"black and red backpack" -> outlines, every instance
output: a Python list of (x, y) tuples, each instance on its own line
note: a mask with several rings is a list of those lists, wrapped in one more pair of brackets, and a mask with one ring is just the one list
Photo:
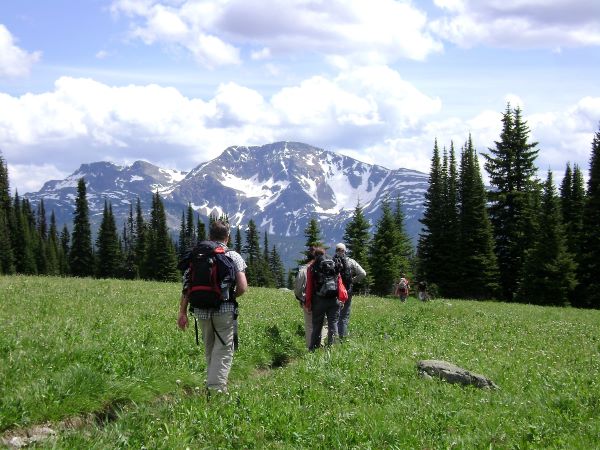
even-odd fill
[(227, 256), (223, 247), (214, 241), (200, 241), (186, 256), (180, 267), (189, 269), (187, 295), (190, 308), (209, 309), (219, 309), (223, 301), (234, 301), (235, 267), (232, 259)]

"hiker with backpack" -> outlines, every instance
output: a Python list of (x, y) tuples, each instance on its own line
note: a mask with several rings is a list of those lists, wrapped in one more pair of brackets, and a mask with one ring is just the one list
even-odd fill
[(401, 277), (399, 281), (396, 286), (395, 293), (396, 296), (399, 297), (402, 302), (405, 302), (409, 294), (410, 286), (408, 279), (406, 278), (404, 274), (401, 274)]
[[(310, 247), (307, 253), (308, 263), (299, 267), (295, 282), (294, 291), (295, 296), (303, 310), (304, 316), (304, 324), (306, 345), (308, 349), (310, 349), (312, 340), (312, 311), (306, 305), (306, 297), (308, 273), (310, 271), (315, 258), (315, 253), (324, 254), (324, 250), (319, 247)], [(319, 339), (321, 339), (321, 335), (319, 335)]]
[(353, 285), (363, 280), (366, 276), (366, 271), (353, 259), (346, 255), (346, 245), (339, 242), (336, 246), (336, 252), (334, 258), (349, 298), (345, 301), (340, 309), (337, 325), (338, 335), (340, 339), (346, 338), (348, 334), (348, 327), (351, 309), (351, 303), (353, 292)]
[(325, 253), (323, 249), (317, 248), (315, 252), (315, 260), (307, 272), (305, 299), (305, 306), (312, 314), (312, 324), (311, 343), (308, 350), (312, 351), (321, 346), (321, 327), (325, 318), (327, 319), (327, 346), (334, 344), (338, 333), (337, 327), (340, 305), (347, 300), (347, 294), (337, 267), (333, 258)]
[(237, 299), (248, 289), (245, 273), (246, 264), (239, 253), (227, 249), (229, 234), (229, 224), (219, 220), (210, 225), (208, 241), (199, 242), (182, 260), (179, 267), (185, 270), (183, 277), (183, 287), (179, 310), (178, 325), (182, 330), (188, 326), (188, 307), (196, 322), (196, 334), (198, 330), (198, 322), (202, 331), (207, 369), (207, 392), (227, 392), (227, 382), (233, 359), (234, 347), (235, 320), (237, 316)]

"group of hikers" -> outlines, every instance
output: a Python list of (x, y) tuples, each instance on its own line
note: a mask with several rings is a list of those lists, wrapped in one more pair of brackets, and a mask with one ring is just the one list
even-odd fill
[[(178, 268), (183, 271), (182, 290), (179, 308), (178, 325), (182, 330), (188, 327), (188, 310), (194, 318), (197, 344), (199, 324), (204, 345), (207, 370), (207, 392), (227, 392), (227, 382), (237, 344), (237, 316), (238, 304), (236, 300), (249, 289), (245, 273), (246, 263), (240, 254), (227, 248), (229, 237), (229, 226), (226, 222), (218, 220), (211, 223), (209, 231), (209, 240), (200, 242), (183, 257)], [(346, 255), (346, 247), (342, 242), (335, 246), (335, 256), (329, 256), (323, 247), (312, 247), (307, 250), (308, 263), (299, 268), (295, 283), (294, 294), (303, 310), (306, 345), (310, 352), (323, 345), (326, 321), (326, 344), (331, 345), (347, 337), (354, 285), (366, 278), (366, 272), (356, 261)], [(394, 294), (404, 302), (409, 294), (409, 280), (403, 275), (394, 289)], [(426, 300), (426, 285), (419, 283), (419, 299)]]

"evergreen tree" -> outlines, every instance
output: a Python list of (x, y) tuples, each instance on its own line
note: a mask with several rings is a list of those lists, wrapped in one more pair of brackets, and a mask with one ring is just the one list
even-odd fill
[(418, 262), (418, 280), (425, 280), (431, 285), (437, 285), (445, 279), (445, 272), (447, 268), (443, 257), (444, 239), (444, 228), (446, 224), (444, 215), (445, 209), (445, 190), (444, 175), (440, 160), (438, 144), (436, 139), (434, 146), (430, 172), (428, 189), (425, 195), (423, 218), (419, 220), (423, 226), (419, 238), (417, 250)]
[(566, 170), (561, 185), (560, 194), (562, 218), (567, 239), (567, 245), (569, 252), (573, 255), (579, 255), (581, 252), (581, 235), (583, 223), (583, 214), (585, 202), (585, 191), (582, 172), (576, 164), (572, 172), (570, 164), (567, 164)]
[(186, 223), (185, 212), (182, 212), (178, 241), (177, 250), (179, 260), (183, 259), (186, 253), (189, 249), (189, 240), (187, 234), (186, 227)]
[(513, 299), (523, 267), (524, 256), (534, 239), (536, 212), (534, 208), (538, 193), (538, 184), (534, 177), (536, 170), (534, 163), (538, 153), (537, 142), (529, 142), (529, 130), (521, 115), (521, 111), (518, 107), (512, 110), (509, 104), (502, 118), (503, 125), (500, 140), (495, 142), (495, 148), (489, 148), (490, 154), (483, 154), (486, 159), (485, 168), (489, 175), (492, 188), (487, 195), (491, 203), (490, 214), (495, 236), (495, 248), (500, 272), (501, 290), (501, 298), (508, 300)]
[(205, 223), (198, 216), (197, 229), (197, 239), (199, 242), (207, 239)]
[(459, 204), (459, 247), (453, 273), (456, 277), (458, 282), (454, 287), (456, 296), (464, 298), (485, 299), (492, 299), (499, 293), (497, 260), (494, 251), (493, 233), (486, 206), (486, 193), (480, 170), (477, 154), (470, 135), (461, 155), (458, 196)]
[(177, 281), (178, 277), (176, 255), (175, 249), (172, 241), (169, 235), (163, 201), (157, 191), (153, 196), (152, 202), (151, 217), (148, 233), (144, 265), (144, 271), (146, 278), (159, 281)]
[(112, 206), (105, 201), (103, 215), (96, 241), (97, 255), (97, 262), (96, 275), (100, 278), (115, 278), (120, 277), (122, 270), (122, 259), (120, 250), (119, 239), (117, 232), (116, 225), (112, 210)]
[(269, 260), (269, 266), (270, 272), (273, 276), (274, 283), (276, 288), (282, 288), (286, 286), (285, 281), (285, 269), (278, 251), (277, 250), (274, 244), (270, 253)]
[(134, 245), (135, 263), (139, 277), (147, 278), (147, 274), (144, 272), (145, 268), (144, 262), (146, 257), (147, 236), (148, 232), (142, 211), (140, 198), (138, 196), (136, 203), (135, 235)]
[(39, 205), (37, 212), (37, 220), (36, 218), (37, 226), (37, 230), (42, 240), (46, 240), (48, 236), (47, 235), (48, 231), (47, 226), (46, 213), (43, 199), (41, 199)]
[(533, 247), (527, 251), (524, 266), (523, 277), (517, 293), (518, 299), (522, 302), (545, 305), (564, 305), (568, 300), (575, 283), (575, 266), (572, 255), (568, 253), (566, 239), (563, 229), (559, 202), (552, 179), (552, 174), (550, 170), (543, 188), (542, 207), (540, 221), (543, 225), (539, 227)]
[(600, 221), (600, 129), (593, 137), (586, 199), (583, 214), (583, 220), (581, 236), (581, 251), (579, 257), (578, 277), (579, 285), (576, 291), (574, 306), (600, 308), (600, 235), (598, 228)]
[(136, 264), (136, 257), (135, 253), (136, 241), (136, 231), (135, 220), (133, 214), (133, 206), (130, 202), (129, 214), (123, 229), (123, 269), (122, 276), (127, 279), (136, 279), (139, 275), (139, 270)]
[(316, 219), (313, 217), (309, 222), (309, 223), (304, 231), (304, 235), (306, 238), (305, 246), (305, 250), (301, 252), (304, 257), (300, 260), (298, 262), (299, 265), (303, 265), (308, 263), (309, 259), (310, 247), (325, 247), (322, 240), (320, 228)]
[(186, 234), (186, 243), (188, 248), (191, 248), (195, 246), (197, 242), (197, 233), (194, 221), (195, 217), (195, 213), (190, 202), (188, 206), (186, 214), (186, 228), (185, 226)]
[(398, 255), (398, 265), (400, 273), (402, 273), (407, 277), (412, 278), (412, 266), (411, 262), (413, 257), (413, 250), (411, 241), (405, 229), (405, 217), (402, 208), (401, 198), (398, 196), (396, 199), (393, 215), (395, 225), (397, 229), (397, 241), (395, 244)]
[(243, 250), (247, 257), (247, 265), (246, 276), (249, 284), (252, 285), (257, 286), (259, 281), (260, 260), (261, 258), (259, 238), (255, 223), (251, 218), (248, 223), (248, 227), (246, 231), (246, 243), (244, 246)]
[(236, 233), (235, 237), (234, 250), (235, 251), (240, 254), (242, 253), (242, 239), (241, 235), (240, 226), (236, 226)]
[(9, 186), (8, 169), (0, 152), (0, 274), (11, 274), (15, 272), (15, 263), (13, 250), (11, 240), (11, 227), (10, 220), (12, 215), (11, 208), (11, 200)]
[(371, 272), (368, 261), (370, 240), (370, 232), (369, 234), (370, 225), (364, 215), (362, 207), (358, 201), (352, 217), (346, 226), (343, 239), (346, 244), (348, 256), (354, 259), (367, 273), (367, 277), (360, 283), (353, 285), (354, 292), (363, 292), (368, 291), (371, 278)]
[(17, 192), (15, 194), (13, 212), (14, 210), (14, 230), (11, 230), (12, 245), (15, 259), (15, 266), (16, 272), (23, 274), (37, 274), (37, 265), (32, 242), (32, 232), (35, 228), (30, 221), (30, 212), (27, 208), (29, 203), (21, 201)]
[(394, 283), (401, 273), (401, 269), (402, 263), (399, 250), (399, 231), (389, 204), (387, 199), (382, 202), (381, 210), (383, 214), (377, 223), (370, 250), (370, 267), (374, 268), (372, 276), (373, 280), (372, 290), (374, 294), (384, 296), (392, 293)]
[(91, 230), (89, 219), (89, 209), (87, 200), (85, 180), (82, 177), (78, 182), (76, 204), (74, 213), (73, 228), (71, 239), (71, 249), (69, 255), (69, 263), (71, 274), (75, 276), (85, 277), (93, 275), (94, 271), (94, 257), (92, 249)]
[(59, 261), (59, 240), (54, 211), (52, 211), (50, 218), (50, 225), (45, 247), (46, 248), (47, 274), (55, 276), (60, 274)]
[(61, 247), (59, 262), (59, 270), (61, 275), (66, 275), (70, 274), (69, 260), (70, 248), (70, 234), (66, 224), (64, 224), (60, 237), (60, 249)]
[(439, 256), (441, 266), (445, 268), (439, 275), (438, 288), (443, 295), (450, 297), (457, 297), (462, 286), (462, 282), (454, 268), (458, 267), (459, 261), (458, 257), (459, 251), (459, 239), (460, 235), (459, 222), (458, 187), (458, 174), (456, 156), (453, 142), (451, 142), (449, 158), (448, 162), (442, 176), (443, 180), (443, 214), (445, 218), (445, 224), (441, 229)]

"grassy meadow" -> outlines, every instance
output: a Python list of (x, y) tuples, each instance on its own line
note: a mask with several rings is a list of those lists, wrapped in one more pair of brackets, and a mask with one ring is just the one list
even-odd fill
[[(235, 354), (228, 395), (205, 397), (203, 347), (195, 346), (193, 325), (184, 333), (176, 328), (180, 286), (175, 284), (134, 281), (8, 276), (0, 277), (0, 435), (5, 437), (47, 423), (58, 435), (33, 446), (72, 449), (141, 448), (190, 449), (205, 448), (361, 448), (386, 449), (491, 448), (600, 448), (600, 311), (440, 299), (422, 304), (411, 297), (405, 305), (391, 298), (355, 297), (350, 327), (351, 337), (347, 342), (310, 354), (304, 348), (303, 315), (290, 291), (253, 288), (240, 299), (240, 350)], [(419, 378), (415, 365), (419, 359), (442, 359), (491, 378), (501, 389), (483, 390)]]

